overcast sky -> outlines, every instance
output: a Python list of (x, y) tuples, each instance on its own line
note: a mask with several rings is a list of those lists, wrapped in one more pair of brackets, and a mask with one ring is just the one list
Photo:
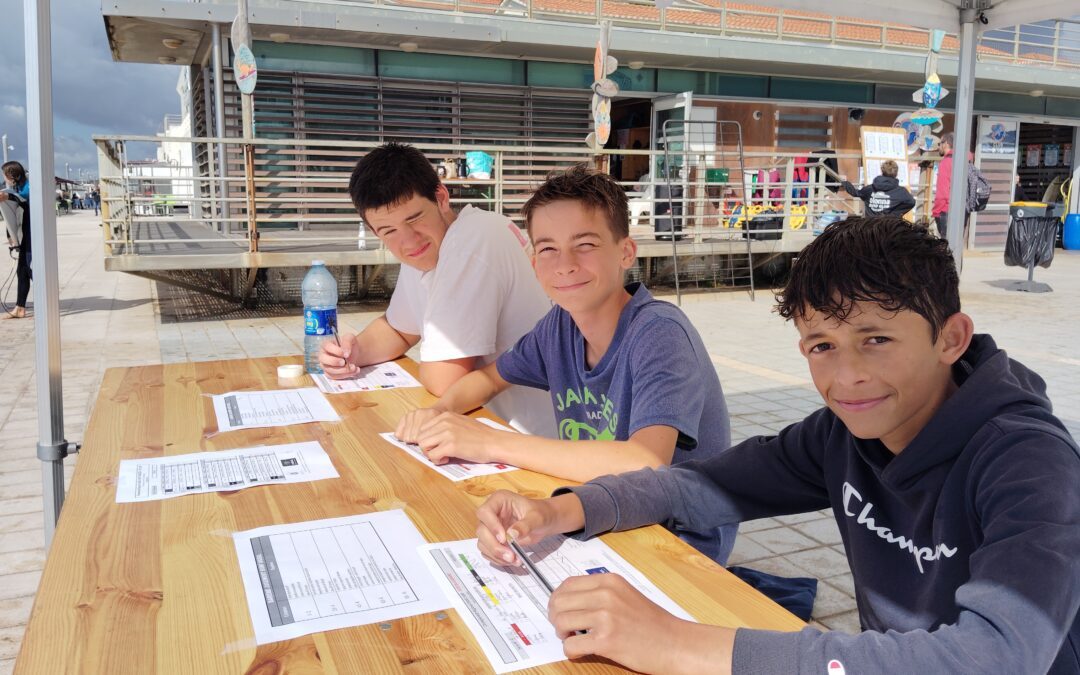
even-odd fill
[[(176, 66), (118, 63), (112, 60), (98, 0), (52, 0), (53, 94), (56, 174), (64, 177), (66, 163), (70, 163), (73, 179), (80, 168), (97, 175), (96, 151), (90, 135), (108, 133), (153, 134), (161, 130), (164, 115), (181, 111), (176, 85), (181, 68)], [(27, 143), (23, 0), (2, 0), (4, 33), (0, 45), (0, 133), (8, 135), (8, 144), (15, 146), (8, 157), (27, 163)]]

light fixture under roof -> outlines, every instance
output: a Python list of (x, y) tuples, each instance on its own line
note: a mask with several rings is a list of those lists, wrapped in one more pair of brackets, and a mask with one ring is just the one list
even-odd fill
[(644, 62), (639, 60), (631, 61), (627, 63), (628, 67), (632, 70), (640, 70), (645, 66)]
[(1029, 96), (1036, 97), (1040, 97), (1044, 95), (1044, 90), (1038, 89), (1034, 89), (1029, 92)]
[(166, 47), (170, 49), (177, 49), (184, 44), (184, 40), (176, 38), (166, 38), (162, 40), (162, 44)]
[(407, 52), (414, 52), (418, 50), (419, 46), (416, 42), (403, 42), (398, 45), (401, 50)]
[(269, 34), (269, 38), (276, 43), (283, 43), (289, 40), (290, 36), (288, 33), (280, 32), (273, 32)]
[(162, 56), (158, 58), (159, 63), (166, 65), (175, 64), (177, 61), (176, 57), (172, 56)]

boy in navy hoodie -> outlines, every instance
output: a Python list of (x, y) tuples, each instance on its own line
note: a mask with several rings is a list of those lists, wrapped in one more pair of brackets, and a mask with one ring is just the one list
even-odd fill
[(658, 523), (695, 530), (745, 520), (832, 508), (841, 532), (854, 579), (863, 632), (856, 636), (807, 628), (796, 634), (703, 625), (679, 620), (641, 596), (616, 574), (569, 578), (552, 595), (548, 611), (570, 657), (598, 654), (645, 673), (835, 673), (1080, 673), (1080, 450), (1051, 410), (1042, 379), (998, 349), (989, 335), (973, 335), (973, 321), (960, 311), (957, 273), (946, 243), (896, 218), (859, 218), (832, 225), (802, 253), (779, 300), (779, 314), (794, 321), (815, 383), (827, 406), (773, 437), (752, 438), (704, 461), (602, 477), (579, 487), (559, 489), (551, 499), (533, 500), (500, 490), (478, 510), (480, 549), (493, 562), (520, 564), (506, 544), (508, 534), (525, 545), (562, 531), (581, 538)]

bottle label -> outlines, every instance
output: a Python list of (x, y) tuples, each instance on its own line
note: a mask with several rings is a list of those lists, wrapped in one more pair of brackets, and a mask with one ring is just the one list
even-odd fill
[(305, 335), (331, 335), (332, 331), (331, 327), (336, 326), (337, 318), (336, 308), (326, 309), (311, 309), (305, 308), (304, 312), (305, 318)]

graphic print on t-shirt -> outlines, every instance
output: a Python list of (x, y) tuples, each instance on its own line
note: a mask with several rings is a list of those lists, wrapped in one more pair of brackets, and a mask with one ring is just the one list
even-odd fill
[(558, 427), (560, 440), (616, 440), (615, 432), (618, 421), (618, 414), (615, 409), (615, 402), (602, 392), (596, 394), (586, 385), (579, 388), (568, 388), (565, 393), (556, 393), (556, 414), (559, 419)]

